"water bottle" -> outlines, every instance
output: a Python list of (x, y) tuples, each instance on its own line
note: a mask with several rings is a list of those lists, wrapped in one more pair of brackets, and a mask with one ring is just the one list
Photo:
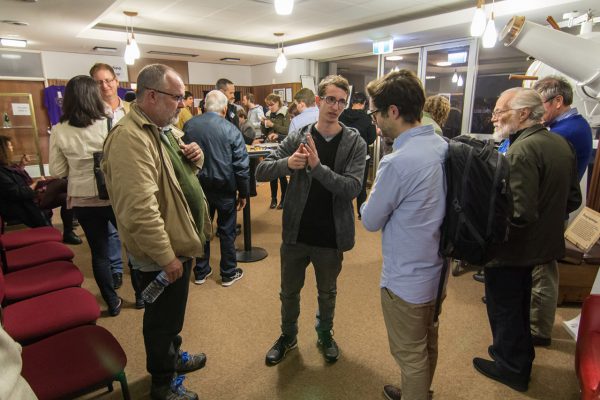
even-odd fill
[(168, 279), (167, 275), (165, 271), (161, 271), (156, 277), (143, 291), (141, 295), (142, 299), (147, 303), (152, 303), (156, 301), (156, 300), (164, 290), (170, 283)]

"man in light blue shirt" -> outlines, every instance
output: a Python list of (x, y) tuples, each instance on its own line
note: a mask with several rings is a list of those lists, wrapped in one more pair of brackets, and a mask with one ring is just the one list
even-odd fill
[(299, 130), (309, 124), (317, 122), (319, 115), (319, 109), (315, 104), (315, 95), (313, 91), (307, 88), (304, 88), (298, 91), (294, 97), (294, 101), (297, 107), (299, 114), (291, 120), (289, 127), (288, 133), (300, 131)]
[(448, 145), (434, 130), (431, 125), (421, 125), (422, 113), (425, 97), (421, 83), (413, 72), (402, 70), (387, 75), (370, 83), (367, 88), (370, 99), (370, 114), (384, 136), (393, 139), (393, 152), (382, 159), (369, 199), (361, 208), (362, 222), (365, 228), (370, 231), (382, 230), (383, 264), (381, 282), (381, 302), (392, 354), (401, 368), (402, 388), (387, 384), (384, 388), (385, 397), (392, 400), (423, 400), (428, 398), (437, 360), (438, 323), (434, 323), (434, 312), (436, 297), (443, 261), (438, 253), (441, 227), (445, 215), (446, 201), (446, 190), (444, 168)]

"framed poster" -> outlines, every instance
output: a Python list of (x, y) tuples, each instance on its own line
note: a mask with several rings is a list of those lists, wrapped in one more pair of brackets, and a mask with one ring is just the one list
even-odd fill
[(273, 89), (273, 93), (277, 95), (281, 98), (282, 101), (285, 101), (285, 89), (283, 88), (279, 88), (281, 89)]
[(303, 88), (307, 88), (313, 91), (313, 93), (316, 93), (315, 84), (315, 78), (312, 76), (306, 75), (302, 75), (300, 76), (302, 87)]

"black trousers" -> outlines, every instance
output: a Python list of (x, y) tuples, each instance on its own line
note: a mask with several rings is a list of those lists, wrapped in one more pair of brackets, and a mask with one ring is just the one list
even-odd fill
[(485, 269), (485, 290), (487, 310), (493, 338), (493, 345), (492, 352), (495, 356), (496, 365), (502, 374), (511, 379), (528, 381), (535, 356), (530, 329), (530, 303), (532, 283), (531, 275), (533, 266), (528, 267), (498, 267)]
[[(152, 375), (152, 383), (156, 385), (167, 385), (175, 375), (175, 367), (181, 342), (179, 334), (182, 330), (188, 295), (190, 273), (193, 259), (183, 263), (184, 272), (182, 277), (165, 288), (164, 292), (151, 304), (146, 303), (143, 321), (143, 332), (146, 355), (147, 370)], [(149, 283), (153, 281), (159, 272), (139, 272), (141, 288), (145, 289)]]

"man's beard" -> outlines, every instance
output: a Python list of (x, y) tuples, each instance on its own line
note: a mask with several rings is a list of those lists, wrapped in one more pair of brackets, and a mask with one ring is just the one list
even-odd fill
[(174, 116), (170, 119), (169, 123), (172, 125), (178, 124), (177, 123), (179, 119), (179, 115), (180, 109), (177, 109), (177, 110)]
[(514, 124), (510, 122), (508, 122), (500, 127), (495, 129), (493, 133), (493, 137), (495, 141), (499, 142), (507, 138), (513, 133), (517, 131), (517, 126), (513, 126)]

